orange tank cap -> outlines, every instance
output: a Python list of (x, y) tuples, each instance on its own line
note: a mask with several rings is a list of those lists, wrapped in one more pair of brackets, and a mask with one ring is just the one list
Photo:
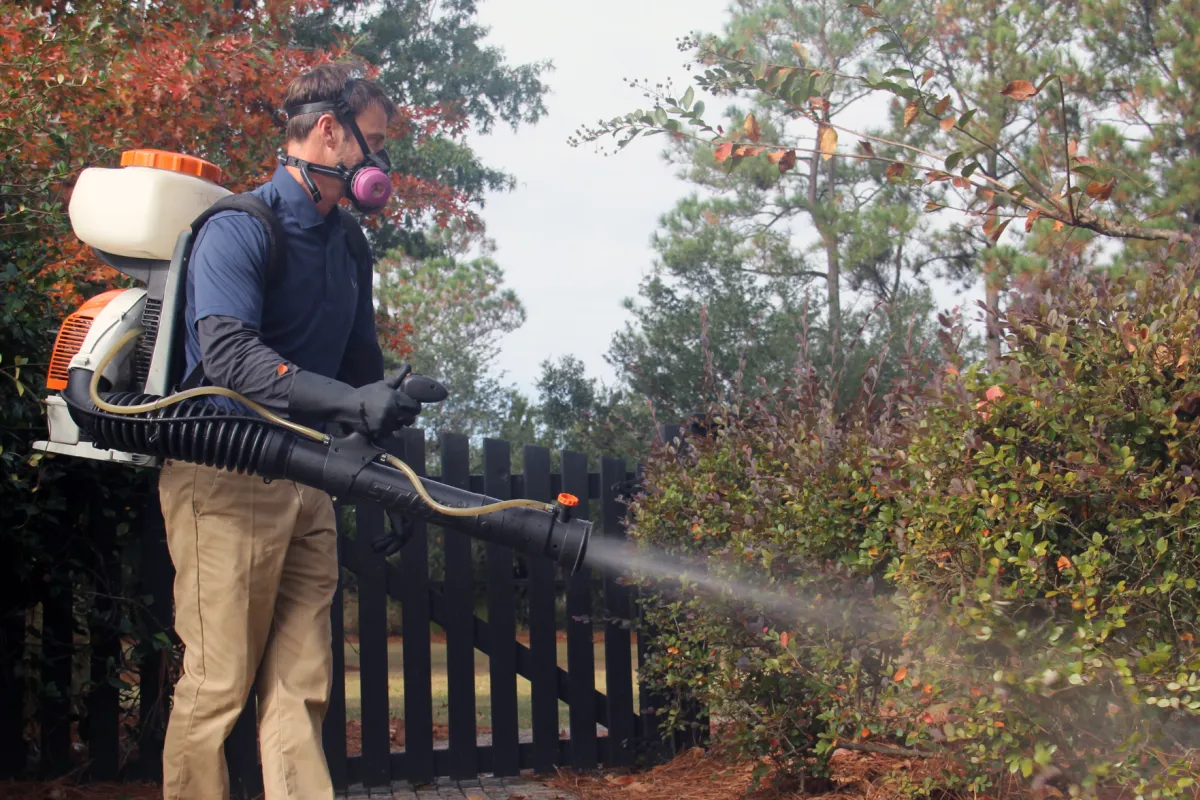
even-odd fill
[(579, 503), (579, 499), (574, 495), (567, 493), (562, 493), (558, 495), (558, 502), (565, 507), (576, 507)]
[(183, 154), (153, 149), (137, 149), (122, 152), (120, 163), (122, 167), (132, 166), (156, 168), (191, 175), (220, 185), (223, 176), (219, 167), (203, 159)]

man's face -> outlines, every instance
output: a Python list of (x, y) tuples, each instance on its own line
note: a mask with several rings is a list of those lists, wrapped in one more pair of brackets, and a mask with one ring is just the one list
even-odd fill
[[(382, 107), (377, 103), (372, 103), (356, 117), (356, 121), (371, 153), (382, 150), (386, 141), (387, 117)], [(339, 162), (347, 167), (353, 167), (362, 161), (366, 156), (353, 133), (348, 127), (338, 125), (336, 129), (339, 137), (338, 144), (335, 149), (333, 163), (328, 166), (336, 166)]]

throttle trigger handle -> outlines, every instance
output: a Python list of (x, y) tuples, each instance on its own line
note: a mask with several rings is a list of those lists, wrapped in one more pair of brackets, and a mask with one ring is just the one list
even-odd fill
[(427, 376), (416, 374), (409, 374), (401, 381), (400, 390), (419, 403), (436, 403), (445, 400), (448, 395), (448, 390), (439, 382)]

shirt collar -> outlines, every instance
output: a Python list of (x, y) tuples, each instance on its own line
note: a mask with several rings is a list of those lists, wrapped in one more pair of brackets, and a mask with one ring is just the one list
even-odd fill
[(304, 186), (281, 164), (277, 167), (272, 180), (285, 204), (301, 228), (307, 229), (322, 226), (327, 223), (327, 218), (320, 214)]

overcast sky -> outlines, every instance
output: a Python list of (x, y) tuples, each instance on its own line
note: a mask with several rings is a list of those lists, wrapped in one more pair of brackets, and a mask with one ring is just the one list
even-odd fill
[(620, 154), (604, 157), (591, 144), (573, 148), (566, 141), (582, 123), (590, 125), (647, 105), (639, 93), (623, 83), (625, 76), (688, 85), (687, 54), (677, 49), (675, 40), (696, 30), (718, 32), (726, 18), (726, 0), (607, 0), (602, 3), (574, 0), (480, 0), (479, 21), (491, 29), (489, 41), (503, 48), (512, 64), (550, 59), (556, 69), (548, 74), (547, 116), (535, 126), (522, 127), (515, 134), (505, 127), (485, 137), (470, 136), (468, 141), (487, 163), (515, 174), (519, 185), (513, 193), (489, 195), (482, 215), (497, 246), (496, 258), (527, 310), (527, 323), (504, 340), (499, 367), (509, 380), (532, 396), (542, 360), (572, 354), (583, 360), (589, 374), (611, 385), (615, 379), (603, 358), (614, 334), (629, 318), (621, 306), (622, 298), (634, 295), (653, 258), (649, 242), (658, 220), (689, 189), (660, 158), (661, 139), (638, 140)]

